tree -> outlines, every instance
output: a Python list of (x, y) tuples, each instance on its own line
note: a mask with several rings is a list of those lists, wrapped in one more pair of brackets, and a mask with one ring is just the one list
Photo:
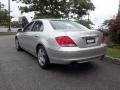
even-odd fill
[(105, 20), (102, 24), (98, 29), (100, 31), (106, 36), (110, 35), (109, 34), (109, 27), (108, 29), (109, 20)]
[(109, 34), (111, 41), (115, 43), (120, 44), (120, 15), (118, 15), (118, 16), (109, 20), (106, 20), (104, 24), (108, 26), (109, 32)]
[[(31, 0), (33, 1), (29, 0), (18, 0), (21, 2), (27, 5), (23, 7), (20, 7), (20, 9), (22, 13), (25, 12), (35, 12), (35, 14), (34, 18), (72, 18), (70, 17), (80, 19), (82, 16), (87, 14), (88, 12), (89, 11), (94, 10), (95, 7), (94, 6), (92, 2), (90, 1), (92, 0)], [(12, 0), (15, 1), (19, 1), (17, 0)]]
[(3, 5), (0, 1), (0, 25), (8, 25), (9, 21), (9, 17), (8, 12), (5, 8), (4, 10), (4, 3)]
[(22, 18), (22, 28), (23, 28), (29, 23), (27, 18), (24, 16)]
[(95, 25), (91, 22), (93, 21), (87, 20), (78, 20), (77, 22), (85, 26), (90, 29), (92, 28), (91, 25)]
[(119, 43), (120, 45), (120, 15), (118, 15), (115, 19), (111, 19), (109, 22), (108, 27), (109, 27), (111, 40), (116, 43)]
[(12, 21), (11, 23), (11, 27), (17, 28), (21, 28), (21, 23), (20, 25), (19, 21)]

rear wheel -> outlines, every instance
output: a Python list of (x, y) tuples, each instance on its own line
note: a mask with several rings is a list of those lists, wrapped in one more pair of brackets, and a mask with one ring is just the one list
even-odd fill
[(48, 68), (50, 64), (48, 56), (46, 51), (44, 47), (42, 46), (40, 46), (39, 45), (37, 54), (38, 62), (41, 68), (46, 69)]
[(15, 39), (15, 41), (16, 49), (19, 51), (23, 49), (21, 48), (18, 40), (19, 39)]

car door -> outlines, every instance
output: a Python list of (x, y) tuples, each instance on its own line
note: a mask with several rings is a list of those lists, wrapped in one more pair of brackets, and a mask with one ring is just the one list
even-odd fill
[(28, 35), (29, 41), (29, 51), (33, 54), (35, 55), (36, 53), (36, 45), (38, 44), (41, 34), (43, 31), (43, 23), (40, 21), (35, 21), (35, 22), (31, 31), (30, 33), (29, 31), (29, 37)]
[(31, 33), (31, 32), (34, 22), (32, 22), (28, 24), (23, 30), (22, 34), (20, 36), (20, 40), (21, 38), (20, 43), (23, 49), (24, 48), (25, 50), (29, 50), (29, 43), (30, 39), (29, 41), (29, 36)]

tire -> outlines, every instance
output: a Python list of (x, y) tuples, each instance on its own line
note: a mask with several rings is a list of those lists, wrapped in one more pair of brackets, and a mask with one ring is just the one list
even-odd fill
[(18, 39), (15, 39), (15, 44), (17, 51), (21, 51), (22, 49), (20, 46)]
[(46, 69), (50, 66), (50, 64), (48, 56), (46, 51), (44, 47), (43, 46), (39, 46), (38, 48), (37, 55), (38, 62), (41, 68)]

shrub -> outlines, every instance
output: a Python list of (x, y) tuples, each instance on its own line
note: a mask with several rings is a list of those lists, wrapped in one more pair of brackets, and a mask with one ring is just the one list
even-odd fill
[(115, 43), (120, 44), (120, 15), (118, 16), (114, 19), (109, 20), (109, 25), (108, 23), (110, 37), (111, 41)]

